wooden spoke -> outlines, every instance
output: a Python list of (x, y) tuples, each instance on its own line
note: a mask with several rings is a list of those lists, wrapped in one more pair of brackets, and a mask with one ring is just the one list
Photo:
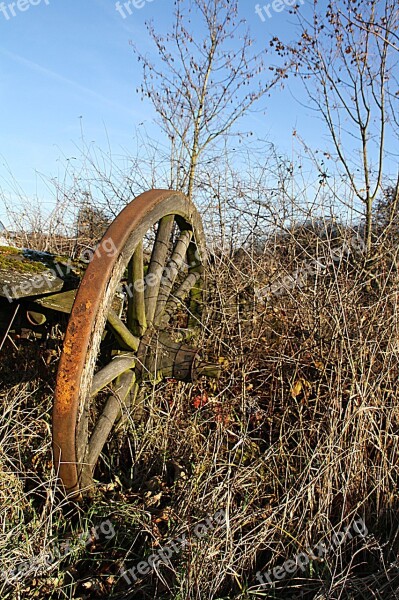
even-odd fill
[(192, 237), (192, 231), (182, 231), (173, 251), (172, 255), (168, 262), (159, 292), (155, 313), (154, 321), (157, 323), (161, 317), (168, 299), (174, 283), (181, 267), (184, 262)]
[(128, 271), (128, 297), (127, 320), (127, 327), (135, 335), (139, 337), (143, 336), (147, 327), (145, 309), (144, 280), (143, 241), (140, 241), (129, 264)]
[(178, 289), (171, 297), (167, 304), (169, 309), (171, 307), (176, 308), (178, 304), (184, 300), (201, 277), (201, 273), (197, 272), (193, 272), (195, 273), (190, 273), (182, 283)]
[(90, 393), (91, 396), (93, 396), (103, 389), (123, 373), (128, 370), (134, 368), (136, 358), (134, 354), (119, 356), (115, 358), (107, 365), (97, 373), (94, 375)]
[(146, 279), (145, 300), (147, 325), (152, 324), (154, 318), (157, 300), (161, 281), (162, 273), (164, 268), (169, 247), (170, 238), (174, 223), (174, 215), (167, 215), (160, 220)]
[(190, 265), (189, 274), (200, 274), (190, 291), (189, 315), (188, 320), (188, 328), (196, 328), (201, 321), (204, 285), (204, 280), (202, 276), (203, 272), (203, 267), (201, 257), (195, 244), (190, 244), (187, 253), (188, 260)]
[(137, 424), (140, 423), (141, 419), (143, 415), (143, 399), (142, 394), (139, 393), (140, 387), (138, 383), (137, 382), (137, 377), (128, 395), (125, 399), (124, 404), (125, 409), (120, 417), (118, 414), (117, 425), (118, 429), (123, 428), (127, 421), (129, 420)]
[(87, 461), (93, 468), (101, 452), (115, 422), (122, 413), (122, 407), (126, 406), (126, 400), (130, 395), (132, 388), (135, 384), (135, 375), (133, 371), (129, 370), (120, 377), (119, 386), (115, 389), (113, 394), (109, 398), (97, 422), (90, 439), (88, 447)]
[(187, 275), (187, 276), (176, 291), (172, 294), (170, 296), (166, 304), (162, 315), (160, 321), (160, 325), (166, 325), (175, 311), (184, 301), (190, 293), (192, 289), (196, 284), (201, 277), (201, 273), (195, 272)]
[(110, 326), (117, 340), (121, 347), (125, 349), (137, 351), (140, 341), (137, 337), (132, 334), (123, 322), (112, 309), (108, 313), (107, 319)]

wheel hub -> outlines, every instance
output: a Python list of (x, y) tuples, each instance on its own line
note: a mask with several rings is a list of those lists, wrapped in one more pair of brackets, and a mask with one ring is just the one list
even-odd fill
[(153, 332), (145, 335), (141, 340), (137, 355), (136, 373), (142, 381), (148, 381), (157, 382), (164, 378), (173, 378), (179, 381), (190, 382), (194, 381), (199, 377), (203, 375), (211, 377), (218, 377), (220, 374), (220, 366), (200, 361), (198, 349), (182, 342), (176, 342), (168, 333), (162, 332)]

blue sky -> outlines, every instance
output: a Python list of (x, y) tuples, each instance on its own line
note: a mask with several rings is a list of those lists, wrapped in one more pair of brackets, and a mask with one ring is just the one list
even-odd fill
[[(105, 149), (109, 146), (118, 154), (127, 156), (134, 147), (134, 132), (142, 123), (150, 129), (153, 116), (151, 105), (141, 101), (135, 90), (141, 79), (141, 72), (128, 41), (133, 40), (143, 51), (152, 51), (144, 25), (145, 20), (152, 19), (160, 30), (164, 30), (171, 18), (174, 0), (144, 0), (142, 9), (133, 9), (125, 19), (116, 11), (114, 0), (19, 0), (27, 9), (23, 12), (14, 7), (15, 17), (6, 0), (0, 18), (0, 187), (7, 188), (11, 173), (28, 197), (36, 197), (51, 204), (52, 199), (39, 173), (49, 177), (63, 177), (66, 159), (77, 155), (83, 129), (85, 140)], [(268, 102), (266, 115), (258, 114), (248, 119), (246, 126), (279, 145), (282, 151), (290, 152), (294, 127), (310, 134), (314, 128), (314, 115), (295, 101), (299, 91), (289, 86), (282, 92), (276, 91)], [(262, 22), (255, 12), (255, 4), (250, 0), (241, 0), (240, 9), (258, 45), (266, 45), (272, 35), (294, 35), (293, 19), (287, 8)]]

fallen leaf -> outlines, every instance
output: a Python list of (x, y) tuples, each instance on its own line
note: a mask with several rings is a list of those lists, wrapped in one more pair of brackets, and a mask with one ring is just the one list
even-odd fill
[(291, 388), (291, 396), (295, 399), (301, 392), (303, 388), (302, 381), (300, 378), (299, 380), (297, 380)]
[(294, 384), (291, 389), (291, 395), (295, 400), (302, 392), (307, 399), (312, 388), (312, 384), (307, 380), (303, 378), (299, 378)]
[(197, 409), (202, 407), (206, 405), (207, 404), (209, 399), (207, 393), (205, 392), (201, 392), (203, 393), (195, 396), (194, 397), (192, 401), (193, 407)]

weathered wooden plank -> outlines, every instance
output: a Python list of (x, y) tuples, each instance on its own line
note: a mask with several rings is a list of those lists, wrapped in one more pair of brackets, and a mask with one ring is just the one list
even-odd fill
[(37, 299), (34, 302), (46, 308), (67, 314), (71, 314), (72, 307), (76, 294), (77, 290), (70, 290), (66, 292), (63, 292)]
[(0, 246), (0, 296), (13, 300), (57, 292), (63, 289), (64, 285), (68, 282), (68, 287), (77, 287), (83, 269), (79, 264), (75, 264), (65, 258), (46, 253)]
[[(77, 291), (78, 290), (73, 289), (68, 291), (45, 296), (34, 300), (34, 303), (46, 308), (59, 312), (70, 314)], [(123, 303), (123, 298), (116, 295), (112, 303), (112, 308), (114, 315), (120, 313)]]

